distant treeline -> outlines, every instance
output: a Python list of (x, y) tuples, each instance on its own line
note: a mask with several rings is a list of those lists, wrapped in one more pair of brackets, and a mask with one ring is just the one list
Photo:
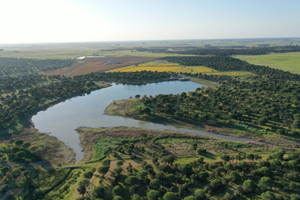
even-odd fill
[(75, 63), (76, 62), (75, 60), (67, 59), (68, 60), (58, 59), (36, 60), (32, 59), (16, 58), (0, 58), (0, 77), (7, 76), (22, 76), (30, 74), (37, 74), (42, 72), (46, 72), (54, 70), (63, 68), (71, 65)]
[(285, 46), (263, 47), (250, 47), (240, 46), (232, 48), (232, 46), (227, 46), (223, 47), (221, 46), (193, 47), (186, 47), (172, 48), (170, 51), (170, 48), (138, 48), (135, 50), (144, 52), (161, 53), (175, 53), (180, 54), (201, 55), (217, 55), (221, 56), (240, 55), (262, 55), (272, 53), (279, 53), (296, 52), (300, 52), (300, 46), (296, 45), (292, 46)]
[(139, 72), (123, 72), (103, 73), (91, 73), (86, 75), (78, 76), (79, 78), (83, 78), (87, 80), (94, 81), (102, 81), (113, 82), (117, 83), (138, 85), (143, 84), (154, 82), (159, 82), (169, 80), (172, 75), (177, 77), (176, 73), (163, 72), (159, 72), (141, 71)]
[(46, 83), (50, 80), (54, 78), (55, 77), (47, 77), (43, 75), (36, 74), (33, 74), (29, 75), (12, 77), (8, 76), (2, 77), (0, 77), (0, 94), (3, 93), (5, 93), (15, 91), (19, 89), (23, 89), (28, 88), (35, 86), (39, 84)]

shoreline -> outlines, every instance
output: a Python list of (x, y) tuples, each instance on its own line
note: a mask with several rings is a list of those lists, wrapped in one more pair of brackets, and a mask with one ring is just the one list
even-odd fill
[(233, 128), (223, 126), (218, 124), (214, 124), (204, 123), (194, 124), (186, 122), (174, 120), (169, 121), (164, 119), (154, 119), (144, 116), (144, 118), (137, 115), (133, 107), (134, 102), (138, 101), (138, 99), (121, 99), (123, 100), (114, 101), (107, 106), (104, 113), (108, 115), (120, 116), (125, 117), (132, 118), (138, 120), (142, 120), (150, 122), (157, 123), (174, 126), (177, 128), (185, 128), (198, 131), (203, 131), (218, 135), (244, 139), (253, 140), (259, 143), (264, 143), (287, 148), (299, 148), (299, 142), (288, 139), (283, 136), (279, 136), (275, 134), (271, 137), (258, 135), (259, 134), (243, 132)]

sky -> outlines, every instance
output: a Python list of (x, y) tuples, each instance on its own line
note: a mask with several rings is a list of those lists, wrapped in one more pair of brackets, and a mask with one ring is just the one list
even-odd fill
[(105, 41), (123, 41), (156, 40), (199, 39), (249, 38), (300, 37), (300, 0), (183, 0), (61, 0), (0, 0), (0, 43), (37, 43), (60, 42), (82, 42)]

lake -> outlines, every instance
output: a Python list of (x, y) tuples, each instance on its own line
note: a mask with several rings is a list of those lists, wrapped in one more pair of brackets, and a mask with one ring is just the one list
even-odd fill
[(84, 153), (80, 144), (80, 138), (79, 133), (75, 131), (76, 128), (84, 126), (96, 128), (99, 127), (115, 127), (119, 126), (136, 127), (157, 130), (172, 130), (181, 131), (189, 133), (198, 134), (239, 141), (253, 141), (253, 140), (209, 133), (204, 131), (188, 129), (189, 128), (179, 128), (171, 125), (167, 125), (117, 116), (104, 115), (105, 108), (113, 101), (133, 97), (138, 94), (142, 96), (144, 95), (151, 96), (162, 94), (179, 94), (183, 92), (189, 92), (194, 91), (199, 87), (203, 87), (203, 85), (189, 81), (165, 81), (167, 82), (151, 83), (144, 85), (132, 85), (114, 84), (109, 87), (94, 91), (87, 95), (83, 96), (75, 97), (55, 105), (44, 111), (41, 111), (32, 117), (32, 121), (35, 127), (41, 132), (49, 134), (56, 137), (58, 140), (62, 141), (71, 148), (73, 149), (76, 154), (76, 162), (80, 161), (84, 156)]

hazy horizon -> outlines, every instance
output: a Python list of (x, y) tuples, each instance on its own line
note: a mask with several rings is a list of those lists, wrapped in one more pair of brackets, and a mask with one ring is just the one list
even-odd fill
[(155, 0), (151, 1), (135, 0), (113, 0), (109, 1), (99, 0), (47, 0), (43, 1), (33, 0), (24, 1), (20, 0), (0, 0), (1, 4), (0, 11), (0, 17), (4, 19), (1, 25), (0, 44), (23, 44), (46, 43), (119, 42), (144, 41), (183, 40), (251, 39), (294, 38), (300, 38), (300, 14), (298, 10), (300, 2), (295, 0), (282, 1), (278, 0), (268, 0), (262, 1), (256, 0), (245, 2), (234, 0), (223, 1), (219, 0), (206, 1), (200, 0), (189, 0), (185, 1), (173, 0)]

